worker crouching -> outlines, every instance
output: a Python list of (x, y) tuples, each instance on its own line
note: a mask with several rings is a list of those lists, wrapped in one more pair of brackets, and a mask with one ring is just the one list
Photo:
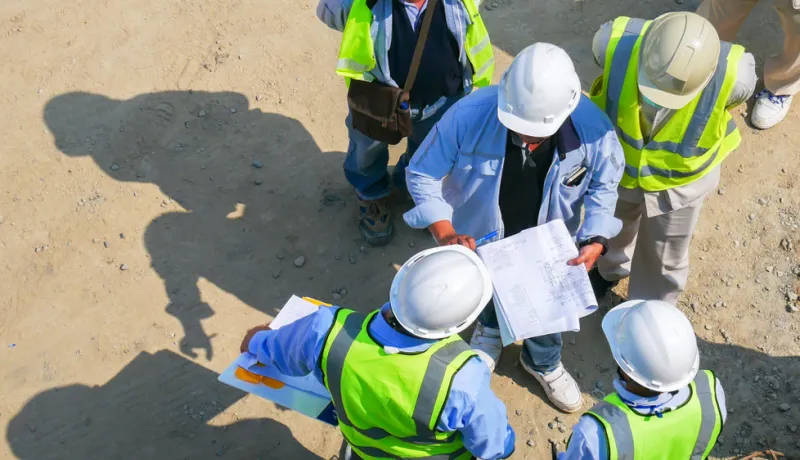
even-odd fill
[(610, 394), (580, 418), (569, 441), (567, 451), (558, 457), (562, 460), (603, 460), (634, 459), (649, 460), (706, 459), (714, 446), (726, 419), (725, 396), (720, 382), (710, 370), (699, 370), (699, 356), (696, 337), (690, 321), (680, 310), (664, 301), (628, 301), (611, 310), (603, 319), (602, 328), (618, 366), (619, 378), (614, 381), (615, 393)]
[(492, 296), (492, 286), (488, 271), (475, 253), (466, 248), (454, 246), (430, 249), (417, 254), (404, 264), (392, 282), (389, 303), (367, 315), (340, 307), (320, 308), (318, 312), (274, 331), (264, 326), (250, 330), (242, 344), (242, 349), (257, 356), (259, 362), (276, 367), (283, 374), (297, 376), (312, 374), (329, 389), (344, 440), (340, 457), (344, 460), (390, 458), (438, 460), (495, 459), (507, 458), (514, 452), (515, 435), (507, 419), (506, 408), (490, 389), (490, 370), (457, 334), (472, 323)]

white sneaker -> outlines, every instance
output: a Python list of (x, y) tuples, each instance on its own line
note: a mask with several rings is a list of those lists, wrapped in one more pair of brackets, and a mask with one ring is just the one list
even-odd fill
[(492, 373), (502, 353), (502, 342), (499, 328), (492, 328), (484, 326), (478, 323), (475, 328), (469, 344), (472, 349), (479, 355), (480, 359), (486, 363)]
[(766, 89), (757, 94), (757, 100), (753, 109), (751, 117), (751, 122), (756, 128), (763, 129), (769, 129), (776, 125), (784, 119), (789, 110), (793, 96), (786, 96), (776, 95)]
[(529, 367), (520, 354), (520, 363), (524, 369), (536, 379), (543, 388), (550, 401), (560, 410), (567, 413), (573, 413), (579, 411), (582, 405), (582, 398), (580, 390), (577, 384), (561, 363), (554, 371), (543, 374)]

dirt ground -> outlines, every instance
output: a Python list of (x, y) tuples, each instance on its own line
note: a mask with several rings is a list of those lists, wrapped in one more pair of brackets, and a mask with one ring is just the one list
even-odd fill
[[(339, 304), (367, 312), (383, 304), (396, 266), (432, 242), (426, 234), (398, 224), (396, 239), (385, 249), (365, 248), (355, 228), (356, 201), (340, 170), (346, 144), (344, 86), (334, 72), (339, 36), (315, 19), (315, 2), (163, 0), (6, 0), (0, 4), (0, 139), (0, 418), (2, 459), (154, 459), (255, 458), (330, 459), (342, 442), (338, 431), (217, 383), (216, 376), (234, 357), (245, 329), (270, 319), (293, 292), (330, 300), (336, 291), (344, 294)], [(724, 165), (722, 189), (708, 198), (693, 245), (691, 281), (681, 306), (694, 322), (702, 348), (702, 366), (716, 371), (725, 386), (730, 417), (713, 455), (725, 459), (768, 446), (800, 459), (800, 312), (792, 312), (800, 279), (799, 109), (776, 129), (761, 133), (747, 126), (743, 107), (735, 115), (745, 141)], [(483, 10), (498, 58), (497, 79), (515, 53), (536, 40), (559, 44), (573, 56), (586, 89), (598, 72), (590, 52), (591, 37), (601, 23), (622, 14), (649, 18), (670, 10), (695, 8), (696, 4), (669, 1), (490, 0)], [(548, 459), (548, 438), (563, 443), (578, 416), (560, 415), (543, 400), (543, 393), (516, 363), (519, 346), (506, 350), (492, 385), (505, 402), (518, 437), (516, 458)], [(580, 381), (589, 408), (594, 388), (610, 389), (614, 367), (595, 314), (583, 321), (581, 333), (565, 335), (564, 363)], [(760, 63), (781, 46), (781, 31), (768, 3), (757, 7), (739, 37)], [(306, 257), (303, 267), (293, 265), (298, 256)], [(559, 415), (564, 423), (547, 427)]]

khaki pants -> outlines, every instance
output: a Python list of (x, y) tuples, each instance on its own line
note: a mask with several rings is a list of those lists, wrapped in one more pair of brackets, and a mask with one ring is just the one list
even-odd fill
[[(764, 71), (765, 86), (775, 95), (792, 95), (800, 92), (800, 10), (794, 8), (791, 0), (773, 0), (773, 5), (777, 12), (784, 32), (784, 44), (782, 52), (778, 55), (765, 60)], [(730, 42), (735, 42), (737, 33), (745, 20), (759, 0), (704, 0), (698, 9), (696, 13), (706, 18), (715, 26), (721, 39)]]
[(603, 278), (612, 282), (630, 276), (628, 299), (661, 300), (674, 305), (686, 285), (689, 271), (689, 249), (693, 233), (704, 201), (704, 197), (680, 209), (653, 217), (646, 217), (644, 201), (635, 204), (618, 199), (615, 213), (616, 217), (622, 220), (623, 228), (619, 235), (609, 241), (608, 252), (598, 260), (598, 269)]

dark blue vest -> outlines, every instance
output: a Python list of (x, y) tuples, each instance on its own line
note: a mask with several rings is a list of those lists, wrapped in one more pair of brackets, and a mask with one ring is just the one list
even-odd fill
[[(463, 91), (463, 69), (459, 59), (459, 45), (447, 26), (443, 0), (438, 0), (416, 78), (410, 95), (411, 105), (420, 107), (434, 103), (442, 96), (453, 96)], [(392, 40), (388, 55), (391, 78), (402, 88), (406, 80), (416, 44), (426, 10), (420, 16), (416, 30), (412, 27), (404, 6), (401, 0), (391, 0), (393, 5), (392, 22)]]

